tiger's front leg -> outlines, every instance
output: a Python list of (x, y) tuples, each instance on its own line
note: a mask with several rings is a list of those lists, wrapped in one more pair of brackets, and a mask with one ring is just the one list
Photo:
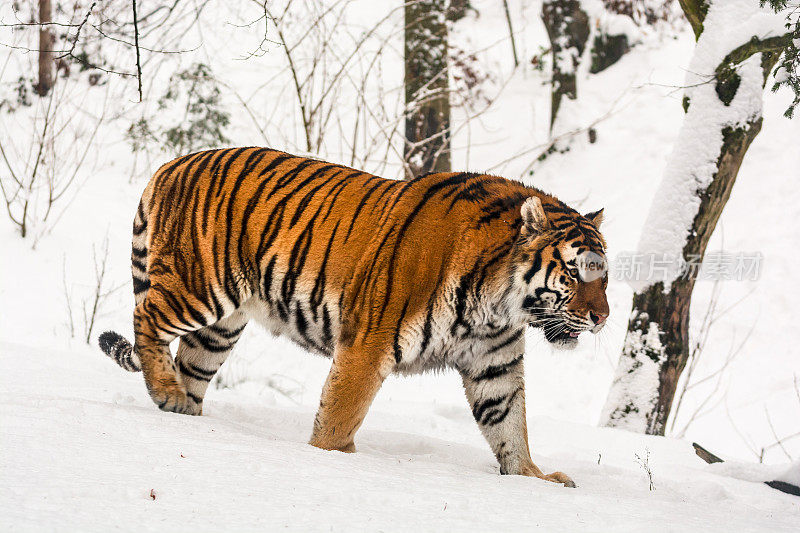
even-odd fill
[(531, 476), (550, 481), (564, 484), (569, 487), (575, 487), (574, 482), (566, 475), (560, 472), (545, 475), (533, 462), (530, 456), (527, 431), (525, 402), (523, 356), (524, 350), (524, 337), (520, 337), (518, 342), (511, 343), (507, 349), (492, 354), (492, 365), (460, 370), (466, 394), (474, 417), (500, 464), (501, 473)]
[(364, 419), (374, 398), (393, 366), (393, 359), (378, 352), (372, 351), (360, 346), (338, 346), (335, 351), (331, 368), (322, 392), (319, 409), (315, 418), (313, 430), (309, 445), (328, 450), (336, 450), (350, 453), (355, 452), (354, 436)]

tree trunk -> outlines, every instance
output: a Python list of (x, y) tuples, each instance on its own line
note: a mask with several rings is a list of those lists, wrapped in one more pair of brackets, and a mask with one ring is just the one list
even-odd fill
[[(606, 425), (649, 434), (663, 435), (679, 379), (689, 357), (689, 313), (696, 272), (689, 271), (679, 276), (647, 285), (636, 292), (623, 351), (601, 420)], [(685, 264), (698, 265), (702, 260), (708, 243), (732, 190), (739, 168), (750, 145), (761, 129), (762, 121), (760, 107), (750, 116), (738, 117), (736, 107), (728, 107), (742, 85), (747, 84), (748, 91), (762, 89), (767, 77), (775, 64), (786, 41), (784, 36), (761, 40), (754, 37), (729, 53), (718, 66), (711, 83), (700, 84), (692, 89), (701, 101), (713, 103), (718, 114), (729, 113), (723, 118), (718, 118), (721, 143), (715, 171), (706, 186), (694, 186), (695, 181), (686, 179), (685, 172), (700, 173), (703, 161), (681, 161), (687, 152), (686, 145), (696, 141), (699, 120), (717, 116), (695, 107), (688, 95), (684, 100), (687, 117), (679, 139), (673, 169), (668, 167), (662, 187), (657, 194), (670, 191), (670, 185), (688, 183), (690, 197), (682, 199), (690, 203), (699, 200), (699, 205), (679, 253)], [(665, 224), (653, 223), (661, 217), (674, 217), (674, 213), (656, 212), (660, 204), (657, 196), (645, 226), (642, 243), (646, 242), (646, 232), (660, 229), (663, 236)], [(688, 15), (697, 35), (702, 34), (703, 18), (697, 19), (696, 14), (705, 15), (706, 10), (694, 9)], [(747, 67), (735, 68), (757, 53), (761, 53), (760, 67), (751, 63)], [(666, 233), (675, 233), (676, 229), (666, 224)], [(645, 246), (640, 244), (640, 250), (647, 253), (652, 251)], [(696, 55), (706, 53), (698, 47)]]
[[(689, 356), (689, 323), (691, 299), (695, 278), (688, 276), (673, 281), (668, 292), (664, 293), (664, 284), (659, 282), (634, 295), (627, 336), (612, 389), (606, 404), (605, 425), (649, 434), (664, 435), (678, 382)], [(760, 117), (740, 128), (723, 131), (723, 147), (718, 162), (718, 170), (711, 184), (702, 194), (701, 205), (692, 227), (692, 231), (683, 252), (683, 257), (701, 261), (708, 242), (730, 194), (745, 153), (761, 128), (762, 121)], [(643, 386), (655, 395), (641, 395)]]
[(584, 51), (590, 32), (588, 15), (581, 9), (579, 0), (544, 0), (542, 8), (542, 17), (551, 45), (553, 63), (551, 89), (551, 117), (550, 126), (552, 127), (564, 96), (574, 100), (577, 96), (576, 72), (580, 62), (580, 58)]
[(448, 90), (446, 4), (445, 0), (416, 0), (405, 5), (405, 93), (406, 109), (404, 158), (407, 164), (407, 178), (430, 172), (445, 172), (450, 170), (450, 107)]
[(53, 51), (54, 37), (48, 23), (52, 22), (52, 11), (51, 0), (39, 0), (39, 20), (40, 24), (39, 31), (38, 79), (35, 89), (38, 95), (43, 97), (47, 95), (53, 86), (54, 74), (54, 58)]

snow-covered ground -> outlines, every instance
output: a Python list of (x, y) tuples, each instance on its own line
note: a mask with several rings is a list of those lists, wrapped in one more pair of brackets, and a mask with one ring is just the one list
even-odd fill
[[(0, 530), (219, 529), (380, 530), (719, 531), (798, 530), (800, 501), (761, 484), (789, 470), (799, 475), (800, 441), (798, 437), (767, 449), (759, 466), (759, 450), (800, 430), (800, 404), (792, 381), (800, 376), (800, 352), (795, 325), (800, 164), (800, 121), (781, 117), (791, 95), (765, 94), (763, 130), (750, 148), (708, 251), (759, 252), (763, 258), (758, 280), (722, 282), (718, 314), (694, 377), (699, 384), (687, 393), (675, 424), (676, 436), (699, 409), (682, 440), (649, 437), (595, 427), (619, 356), (630, 308), (631, 288), (623, 281), (611, 279), (609, 324), (599, 337), (584, 336), (575, 352), (552, 352), (538, 332), (529, 331), (526, 357), (527, 403), (533, 458), (545, 471), (564, 470), (579, 484), (577, 491), (537, 480), (499, 475), (496, 463), (472, 419), (458, 377), (452, 373), (388, 379), (356, 439), (357, 455), (322, 452), (306, 445), (328, 363), (250, 325), (206, 398), (203, 418), (160, 413), (149, 400), (140, 375), (125, 373), (84, 341), (82, 307), (89, 307), (95, 281), (92, 253), (108, 238), (107, 286), (121, 288), (103, 301), (92, 337), (109, 328), (130, 336), (133, 299), (129, 279), (130, 224), (148, 173), (169, 157), (156, 151), (152, 161), (134, 157), (122, 134), (141, 111), (132, 88), (123, 98), (104, 105), (121, 116), (104, 124), (80, 177), (76, 196), (44, 235), (23, 241), (4, 215), (0, 219), (0, 482)], [(611, 257), (634, 249), (684, 117), (679, 101), (694, 43), (688, 27), (673, 37), (648, 37), (611, 69), (579, 81), (580, 101), (565, 107), (577, 127), (597, 121), (597, 143), (576, 139), (569, 153), (548, 158), (531, 176), (524, 172), (547, 137), (549, 94), (544, 75), (525, 66), (512, 75), (506, 23), (497, 1), (473, 1), (482, 15), (461, 22), (455, 38), (478, 55), (503, 89), (491, 108), (454, 136), (453, 168), (520, 177), (586, 212), (605, 206), (604, 230)], [(212, 1), (204, 12), (201, 35), (184, 48), (197, 50), (175, 59), (185, 66), (200, 57), (246, 100), (277, 149), (298, 150), (292, 94), (280, 81), (278, 51), (242, 60), (262, 40), (259, 26), (239, 27), (248, 18), (224, 2)], [(547, 45), (537, 3), (511, 3), (522, 62)], [(247, 112), (225, 91), (234, 118), (226, 133), (236, 145), (265, 144)], [(704, 281), (694, 291), (692, 325), (697, 332), (709, 303), (713, 284)], [(2, 115), (0, 141), (17, 141), (27, 134), (19, 116)], [(386, 14), (367, 0), (354, 6), (353, 24), (365, 26)], [(76, 87), (69, 102), (78, 108), (121, 82), (112, 78), (104, 89)], [(707, 466), (694, 455), (692, 440), (727, 459), (725, 464)], [(147, 63), (146, 78), (155, 87), (169, 75), (169, 67)], [(320, 157), (347, 164), (348, 157), (332, 140)], [(655, 491), (637, 460), (649, 452)], [(398, 64), (384, 73), (393, 88), (403, 72)], [(276, 99), (287, 102), (272, 121)], [(389, 165), (386, 176), (400, 176), (399, 168)], [(5, 70), (1, 82), (13, 81)]]
[[(531, 478), (500, 475), (494, 459), (466, 409), (436, 407), (399, 415), (380, 406), (371, 412), (359, 434), (357, 454), (321, 451), (306, 444), (315, 411), (308, 407), (272, 407), (234, 390), (210, 390), (202, 418), (158, 412), (144, 393), (138, 375), (125, 374), (90, 348), (64, 350), (33, 348), (24, 344), (1, 342), (0, 368), (4, 385), (0, 395), (0, 478), (3, 482), (0, 530), (9, 531), (221, 531), (445, 531), (719, 531), (723, 523), (728, 531), (796, 531), (800, 513), (797, 498), (777, 492), (758, 481), (776, 478), (782, 468), (737, 464), (705, 465), (685, 442), (532, 417), (530, 430), (535, 461), (546, 470), (562, 469), (580, 485), (576, 490)], [(649, 490), (649, 479), (635, 458), (648, 456), (655, 490)]]

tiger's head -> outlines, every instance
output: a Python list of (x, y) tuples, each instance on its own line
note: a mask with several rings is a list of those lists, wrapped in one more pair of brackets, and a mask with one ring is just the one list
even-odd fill
[(539, 197), (529, 197), (521, 207), (522, 222), (519, 235), (512, 252), (512, 279), (522, 315), (529, 324), (542, 329), (547, 340), (559, 348), (575, 348), (579, 334), (585, 331), (596, 333), (602, 329), (609, 314), (606, 290), (608, 279), (604, 240), (598, 229), (602, 219), (602, 210), (583, 216), (559, 202), (543, 205)]

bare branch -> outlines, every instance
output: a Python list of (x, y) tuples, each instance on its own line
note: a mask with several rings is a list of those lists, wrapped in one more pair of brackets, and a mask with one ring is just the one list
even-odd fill
[(142, 92), (142, 74), (140, 54), (139, 43), (139, 34), (137, 14), (136, 0), (132, 0), (133, 17), (134, 29), (136, 57), (137, 75), (138, 86), (139, 102), (141, 102), (143, 97)]

